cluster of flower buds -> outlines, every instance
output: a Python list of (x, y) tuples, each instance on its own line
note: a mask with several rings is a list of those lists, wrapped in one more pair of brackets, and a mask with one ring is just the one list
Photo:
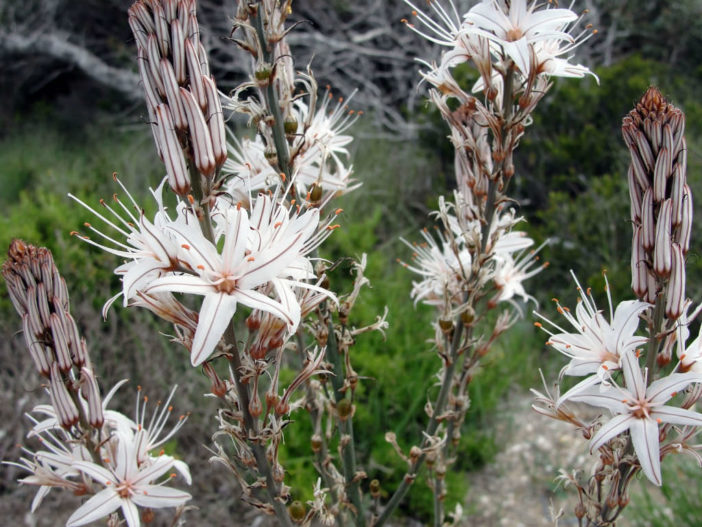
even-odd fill
[(685, 300), (685, 256), (689, 250), (693, 211), (692, 194), (686, 180), (686, 148), (684, 134), (685, 117), (682, 111), (667, 102), (656, 88), (650, 87), (635, 107), (623, 120), (622, 128), (623, 136), (631, 155), (631, 163), (628, 174), (633, 229), (632, 256), (632, 289), (638, 297), (653, 304), (667, 282), (668, 288), (666, 295), (666, 316), (673, 321), (682, 314)]
[[(60, 425), (68, 430), (82, 418), (91, 426), (100, 427), (103, 421), (102, 406), (99, 393), (88, 355), (85, 340), (80, 335), (76, 324), (69, 311), (69, 301), (66, 286), (55, 265), (50, 251), (45, 248), (38, 248), (15, 239), (9, 249), (8, 258), (3, 265), (2, 273), (7, 283), (11, 300), (22, 320), (25, 343), (37, 371), (49, 381), (49, 393)], [(87, 404), (87, 415), (83, 415), (75, 401), (80, 393)]]
[(181, 196), (187, 195), (193, 183), (188, 166), (193, 166), (204, 178), (212, 178), (222, 166), (227, 156), (224, 123), (219, 93), (209, 71), (207, 55), (201, 42), (196, 13), (195, 0), (138, 0), (129, 10), (129, 23), (137, 43), (140, 73), (146, 96), (147, 107), (159, 155), (165, 164), (171, 188)]

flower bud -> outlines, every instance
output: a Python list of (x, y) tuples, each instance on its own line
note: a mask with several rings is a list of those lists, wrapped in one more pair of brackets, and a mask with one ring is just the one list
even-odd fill
[[(216, 168), (216, 164), (212, 145), (212, 141), (210, 133), (201, 110), (196, 101), (192, 93), (184, 88), (180, 88), (181, 100), (183, 101), (189, 129), (195, 166), (202, 175), (209, 177), (213, 175)], [(199, 79), (199, 83), (202, 84), (202, 79)]]
[(656, 160), (654, 171), (653, 199), (657, 202), (663, 201), (666, 197), (667, 182), (672, 172), (672, 161), (670, 151), (666, 148), (662, 148)]
[(166, 166), (169, 184), (176, 193), (182, 196), (186, 196), (190, 189), (190, 182), (186, 166), (183, 152), (175, 132), (169, 108), (165, 104), (161, 104), (156, 109), (156, 117), (159, 147), (163, 155), (163, 160)]
[(664, 278), (668, 277), (671, 271), (672, 265), (672, 251), (671, 224), (672, 204), (670, 199), (666, 199), (663, 203), (660, 209), (656, 225), (655, 245), (654, 250), (653, 269), (658, 276)]
[(338, 417), (341, 421), (345, 421), (353, 415), (353, 405), (349, 399), (344, 398), (337, 402), (336, 408)]
[(88, 405), (88, 421), (91, 426), (98, 429), (102, 427), (104, 421), (103, 406), (99, 391), (99, 388), (94, 374), (92, 370), (88, 368), (82, 368), (81, 373), (83, 385), (81, 391)]
[(632, 276), (632, 289), (637, 297), (642, 298), (646, 295), (647, 285), (647, 268), (645, 260), (645, 252), (643, 247), (642, 234), (642, 226), (635, 227), (632, 243), (631, 270)]
[(291, 518), (294, 523), (302, 523), (306, 516), (306, 508), (304, 504), (297, 500), (292, 502), (288, 508), (288, 512)]
[(678, 242), (679, 242), (684, 255), (688, 252), (690, 245), (690, 241), (692, 225), (693, 211), (692, 195), (689, 187), (686, 183), (684, 187), (682, 205), (681, 221), (678, 233)]
[(182, 130), (187, 129), (187, 122), (184, 107), (179, 92), (179, 86), (171, 63), (166, 59), (162, 59), (160, 65), (162, 81), (163, 82), (169, 109), (173, 118), (173, 124), (177, 129)]
[(644, 250), (650, 251), (654, 248), (655, 242), (655, 232), (654, 210), (652, 189), (649, 187), (644, 193), (642, 200), (641, 210), (642, 224), (642, 241)]
[(683, 312), (685, 300), (685, 292), (686, 278), (684, 257), (680, 245), (676, 243), (672, 243), (672, 261), (673, 263), (666, 293), (666, 315), (669, 320), (676, 320)]
[(198, 41), (191, 36), (185, 39), (185, 54), (190, 86), (195, 99), (201, 110), (207, 108), (207, 98), (202, 81), (203, 74), (198, 53), (195, 47)]
[(79, 419), (78, 411), (62, 379), (57, 362), (51, 365), (49, 392), (53, 408), (56, 412), (57, 420), (62, 427), (67, 429), (76, 424)]
[(179, 19), (171, 21), (171, 35), (173, 68), (176, 79), (179, 85), (185, 85), (187, 77), (187, 69), (185, 53), (185, 38), (182, 25)]

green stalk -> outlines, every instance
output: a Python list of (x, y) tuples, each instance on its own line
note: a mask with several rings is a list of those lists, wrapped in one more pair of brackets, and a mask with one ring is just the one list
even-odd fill
[[(279, 167), (286, 177), (286, 181), (290, 181), (290, 163), (288, 145), (285, 134), (284, 123), (273, 82), (274, 78), (272, 73), (264, 93), (266, 105), (271, 114), (273, 121), (271, 127), (278, 160)], [(261, 4), (260, 1), (255, 15), (250, 16), (253, 20), (265, 64), (271, 64), (273, 72), (274, 66), (272, 62), (273, 57), (266, 38), (263, 23), (263, 18), (261, 12)]]
[[(348, 437), (348, 443), (342, 446), (342, 468), (347, 486), (350, 499), (355, 509), (355, 524), (359, 527), (365, 526), (365, 514), (360, 489), (360, 481), (354, 480), (356, 473), (356, 461), (355, 444), (352, 415), (348, 415), (343, 419), (338, 416), (338, 426), (340, 438)], [(326, 354), (332, 365), (333, 373), (331, 379), (334, 390), (334, 398), (337, 405), (346, 398), (343, 388), (345, 376), (343, 360), (338, 348), (338, 344), (334, 330), (334, 325), (330, 316), (328, 324), (328, 336)]]
[[(457, 364), (457, 354), (463, 335), (464, 327), (459, 315), (454, 323), (455, 331), (450, 353), (449, 363), (445, 367), (441, 383), (441, 389), (434, 405), (433, 415), (428, 424), (425, 432), (428, 437), (433, 436), (438, 429), (440, 423), (436, 417), (444, 413), (449, 394), (453, 384), (453, 378)], [(418, 470), (421, 468), (426, 456), (422, 453), (410, 467), (402, 482), (388, 502), (385, 508), (374, 525), (376, 527), (383, 525), (402, 500), (416, 478)], [(492, 224), (494, 220), (498, 190), (496, 181), (503, 179), (501, 175), (496, 178), (489, 177), (488, 194), (484, 210), (484, 222), (481, 228), (481, 256), (485, 253)], [(503, 141), (507, 131), (511, 125), (512, 111), (514, 64), (508, 67), (505, 77), (505, 88), (503, 96), (503, 110), (502, 137), (496, 138)], [(440, 510), (437, 506), (438, 496), (435, 489), (435, 523), (441, 514)], [(504, 171), (503, 160), (498, 167), (498, 173)], [(422, 442), (422, 447), (426, 447), (426, 440)], [(470, 339), (470, 333), (466, 337)]]
[[(225, 332), (225, 342), (233, 347), (230, 360), (238, 397), (239, 407), (244, 419), (244, 427), (247, 439), (252, 435), (256, 438), (258, 431), (257, 423), (249, 411), (250, 395), (248, 386), (241, 382), (239, 374), (241, 367), (241, 361), (237, 344), (233, 320)], [(280, 485), (274, 480), (270, 464), (267, 458), (265, 450), (258, 439), (248, 440), (247, 441), (252, 450), (259, 473), (263, 476), (266, 482), (266, 490), (269, 497), (269, 501), (274, 508), (277, 518), (282, 526), (289, 527), (293, 525), (286, 508), (280, 497)]]

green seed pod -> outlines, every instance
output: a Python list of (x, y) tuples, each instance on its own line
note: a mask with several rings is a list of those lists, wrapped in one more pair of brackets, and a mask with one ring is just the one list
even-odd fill
[(288, 508), (288, 512), (292, 520), (296, 523), (302, 523), (306, 516), (306, 508), (304, 504), (298, 500), (295, 500)]

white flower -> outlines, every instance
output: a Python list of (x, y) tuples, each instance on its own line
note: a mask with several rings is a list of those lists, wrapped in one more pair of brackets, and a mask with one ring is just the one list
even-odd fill
[(578, 19), (577, 15), (568, 9), (556, 8), (535, 9), (540, 5), (535, 0), (527, 7), (527, 0), (511, 0), (508, 9), (502, 1), (494, 0), (484, 0), (472, 8), (465, 16), (462, 31), (486, 37), (494, 46), (493, 51), (504, 59), (510, 58), (525, 77), (529, 76), (535, 51), (534, 44), (547, 40), (556, 42), (565, 41), (570, 42), (574, 40), (565, 29), (571, 23)]
[(628, 430), (642, 470), (648, 479), (656, 485), (661, 485), (659, 424), (664, 423), (688, 426), (702, 426), (702, 414), (689, 410), (665, 405), (666, 402), (693, 382), (702, 382), (702, 374), (692, 373), (674, 373), (653, 382), (646, 388), (646, 379), (639, 366), (635, 353), (629, 349), (621, 353), (621, 365), (624, 381), (624, 387), (614, 385), (603, 388), (592, 386), (569, 398), (572, 400), (611, 410), (616, 415), (600, 428), (591, 441), (591, 451), (598, 449), (612, 439)]
[(472, 267), (472, 260), (469, 250), (462, 244), (451, 244), (442, 234), (438, 233), (439, 241), (429, 234), (427, 230), (422, 230), (422, 236), (425, 241), (420, 244), (411, 244), (402, 238), (404, 243), (414, 251), (412, 265), (402, 263), (405, 267), (423, 277), (421, 281), (413, 283), (411, 295), (416, 303), (420, 301), (430, 305), (444, 305), (448, 302), (462, 303), (461, 294), (463, 290), (463, 285), (471, 275)]
[[(647, 338), (635, 336), (639, 322), (639, 315), (651, 306), (641, 301), (625, 301), (620, 303), (614, 312), (608, 283), (606, 289), (609, 306), (609, 322), (597, 307), (589, 289), (584, 292), (575, 275), (571, 272), (580, 296), (574, 313), (556, 301), (558, 310), (575, 331), (569, 331), (552, 322), (540, 314), (534, 313), (540, 318), (555, 328), (555, 332), (541, 326), (551, 337), (547, 344), (572, 359), (564, 371), (565, 375), (582, 376), (597, 373), (600, 379), (604, 379), (607, 371), (619, 369), (621, 358), (624, 352), (631, 351), (647, 342)], [(568, 393), (561, 398), (567, 398)]]
[(494, 282), (499, 291), (492, 302), (510, 301), (516, 296), (521, 297), (524, 302), (532, 301), (537, 302), (534, 298), (526, 293), (522, 282), (541, 272), (549, 264), (545, 263), (535, 266), (538, 261), (538, 253), (543, 245), (532, 251), (523, 250), (516, 256), (512, 254), (512, 247), (523, 245), (530, 246), (533, 241), (525, 236), (519, 236), (509, 237), (516, 234), (520, 231), (512, 231), (497, 242), (494, 259), (496, 264), (494, 275)]
[(179, 249), (165, 228), (171, 221), (163, 208), (162, 195), (165, 178), (156, 190), (151, 191), (159, 207), (153, 222), (147, 219), (142, 210), (119, 180), (115, 180), (125, 192), (138, 217), (115, 194), (114, 199), (118, 206), (117, 211), (101, 199), (100, 204), (109, 212), (109, 216), (103, 215), (73, 195), (69, 196), (95, 215), (106, 225), (123, 237), (123, 241), (117, 240), (95, 228), (90, 224), (86, 224), (87, 228), (109, 243), (109, 245), (97, 242), (86, 236), (74, 232), (80, 239), (103, 250), (129, 260), (115, 269), (115, 274), (122, 275), (123, 291), (107, 301), (103, 310), (103, 316), (119, 296), (124, 295), (124, 305), (151, 281), (169, 271), (179, 267)]
[[(281, 205), (275, 207), (282, 213), (266, 215), (265, 220), (280, 218), (273, 223), (256, 224), (258, 208), (255, 204), (251, 222), (244, 207), (230, 207), (220, 212), (218, 230), (224, 238), (221, 255), (216, 246), (203, 235), (197, 224), (173, 223), (167, 228), (176, 234), (184, 251), (184, 258), (192, 272), (188, 274), (170, 274), (152, 281), (145, 292), (149, 294), (166, 291), (203, 295), (204, 299), (200, 311), (198, 324), (191, 347), (191, 362), (195, 367), (205, 361), (213, 352), (236, 310), (238, 303), (273, 314), (287, 323), (290, 332), (294, 332), (300, 320), (299, 311), (287, 296), (281, 303), (255, 290), (272, 281), (280, 295), (286, 295), (285, 280), (299, 276), (302, 255), (309, 249), (310, 240), (314, 240), (319, 220), (319, 211), (314, 209), (288, 217), (288, 211)], [(277, 229), (286, 234), (278, 236)], [(295, 281), (296, 285), (306, 286), (301, 282)]]
[(162, 485), (169, 479), (159, 483), (154, 483), (165, 475), (174, 465), (174, 458), (164, 455), (149, 459), (142, 463), (138, 463), (138, 446), (134, 438), (118, 432), (112, 439), (117, 441), (115, 458), (109, 469), (88, 461), (75, 461), (72, 466), (105, 487), (105, 488), (92, 497), (73, 513), (66, 523), (67, 527), (81, 526), (106, 516), (120, 508), (129, 527), (140, 527), (140, 519), (137, 507), (156, 508), (177, 507), (189, 500), (191, 494)]

